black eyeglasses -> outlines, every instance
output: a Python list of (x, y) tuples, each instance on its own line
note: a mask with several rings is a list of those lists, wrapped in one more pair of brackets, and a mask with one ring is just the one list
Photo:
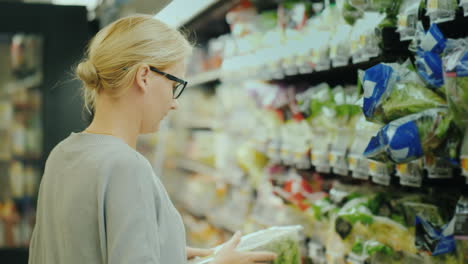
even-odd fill
[(173, 81), (177, 83), (174, 87), (173, 85), (173, 97), (174, 99), (178, 99), (184, 90), (187, 85), (188, 82), (178, 78), (172, 75), (159, 70), (157, 68), (150, 66), (150, 70), (164, 76), (168, 79)]

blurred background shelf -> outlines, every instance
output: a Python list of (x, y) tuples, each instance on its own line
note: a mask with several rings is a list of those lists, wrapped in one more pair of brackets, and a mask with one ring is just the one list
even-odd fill
[(214, 82), (219, 81), (221, 70), (211, 70), (213, 71), (204, 72), (190, 78), (189, 78), (188, 82), (188, 86), (190, 87), (200, 85), (209, 84)]

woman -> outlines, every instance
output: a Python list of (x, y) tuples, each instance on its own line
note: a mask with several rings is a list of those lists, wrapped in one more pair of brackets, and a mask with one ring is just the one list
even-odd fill
[[(177, 108), (177, 100), (187, 83), (182, 80), (185, 73), (184, 61), (191, 53), (191, 46), (181, 33), (148, 16), (138, 15), (121, 19), (102, 29), (91, 42), (85, 59), (77, 67), (77, 77), (83, 81), (86, 107), (95, 111), (94, 119), (88, 128), (80, 133), (73, 133), (54, 148), (47, 161), (39, 193), (37, 220), (31, 241), (29, 264), (92, 264), (96, 263), (127, 264), (183, 264), (189, 258), (211, 254), (209, 250), (186, 248), (183, 222), (160, 181), (154, 174), (150, 163), (135, 150), (138, 135), (157, 131), (160, 122), (170, 110)], [(275, 254), (267, 252), (240, 253), (235, 250), (241, 235), (237, 233), (216, 255), (213, 264), (261, 263), (274, 260)]]

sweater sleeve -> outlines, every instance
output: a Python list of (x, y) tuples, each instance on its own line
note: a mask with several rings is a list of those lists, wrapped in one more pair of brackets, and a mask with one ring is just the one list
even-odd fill
[(157, 195), (155, 192), (153, 175), (151, 167), (143, 162), (135, 156), (120, 157), (112, 163), (105, 196), (105, 218), (107, 245), (107, 258), (109, 264), (160, 264), (160, 246), (159, 242), (157, 216)]

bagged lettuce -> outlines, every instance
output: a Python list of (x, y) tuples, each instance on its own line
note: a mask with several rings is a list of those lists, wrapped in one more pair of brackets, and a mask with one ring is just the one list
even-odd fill
[(362, 108), (367, 120), (375, 122), (386, 123), (407, 115), (417, 113), (424, 110), (432, 108), (441, 107), (446, 104), (444, 100), (434, 92), (424, 86), (424, 84), (419, 78), (416, 73), (409, 69), (409, 62), (402, 64), (387, 64), (381, 63), (365, 71), (362, 81), (364, 92), (364, 98)]
[[(299, 231), (303, 228), (300, 226), (283, 226), (279, 227), (272, 227), (243, 236), (239, 244), (235, 250), (243, 252), (254, 251), (270, 251), (277, 254), (277, 258), (270, 263), (275, 264), (301, 264), (301, 258), (299, 246)], [(207, 264), (212, 262), (214, 258), (213, 256), (207, 258), (191, 260), (188, 264)], [(215, 255), (223, 246), (222, 244), (214, 249)]]
[(409, 114), (417, 113), (424, 110), (437, 107), (442, 107), (446, 105), (445, 100), (435, 93), (418, 82), (404, 82), (402, 83), (397, 83), (394, 87), (389, 97), (382, 107), (385, 119), (389, 121), (399, 119), (397, 118), (403, 117)]
[(449, 39), (447, 45), (446, 51), (443, 59), (444, 65), (447, 100), (449, 105), (450, 110), (454, 116), (454, 120), (456, 124), (463, 128), (468, 126), (468, 39)]
[(426, 219), (420, 216), (416, 216), (416, 246), (419, 251), (426, 252), (431, 256), (435, 256), (455, 252), (456, 246), (453, 231), (454, 222), (452, 221), (442, 227), (438, 227)]
[(392, 161), (396, 163), (406, 163), (422, 157), (425, 152), (431, 152), (437, 149), (441, 143), (445, 140), (448, 129), (449, 130), (451, 119), (446, 108), (437, 108), (433, 109), (429, 109), (417, 114), (413, 114), (396, 120), (391, 122), (382, 128), (370, 141), (363, 154), (368, 158), (380, 161)]

